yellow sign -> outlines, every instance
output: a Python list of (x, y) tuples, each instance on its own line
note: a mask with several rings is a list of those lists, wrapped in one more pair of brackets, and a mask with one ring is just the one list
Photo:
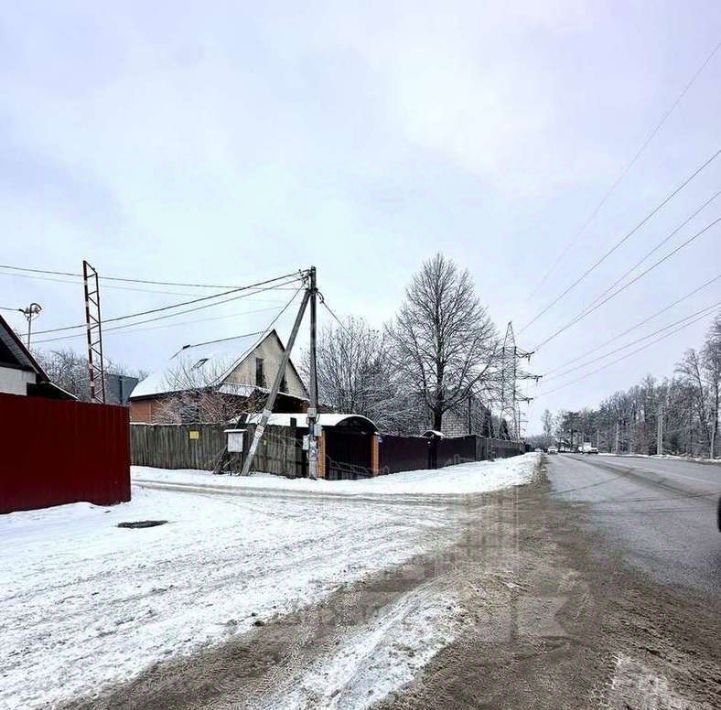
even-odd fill
[(198, 440), (200, 437), (200, 432), (198, 431), (189, 431), (189, 439), (192, 440)]

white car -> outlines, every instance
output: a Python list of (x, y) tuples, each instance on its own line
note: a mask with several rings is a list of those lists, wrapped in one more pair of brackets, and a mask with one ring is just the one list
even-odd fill
[(548, 450), (548, 454), (550, 455), (554, 455), (559, 453), (558, 448), (556, 447), (549, 447)]

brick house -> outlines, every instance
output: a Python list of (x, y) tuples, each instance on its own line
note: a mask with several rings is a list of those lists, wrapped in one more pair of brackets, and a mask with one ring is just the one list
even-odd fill
[[(230, 417), (253, 409), (253, 402), (262, 402), (272, 386), (286, 348), (275, 330), (265, 334), (252, 334), (184, 346), (162, 367), (137, 384), (129, 397), (131, 422), (140, 423), (168, 422), (168, 410), (173, 406), (179, 420), (185, 423), (198, 421), (203, 418), (196, 405), (205, 393), (223, 399), (223, 407)], [(301, 413), (307, 411), (309, 398), (307, 390), (295, 366), (289, 361), (274, 408), (275, 412)]]

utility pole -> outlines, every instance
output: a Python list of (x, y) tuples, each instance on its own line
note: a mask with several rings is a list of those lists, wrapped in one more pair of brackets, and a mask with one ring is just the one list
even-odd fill
[(309, 476), (312, 480), (318, 478), (318, 446), (317, 433), (318, 411), (316, 341), (317, 327), (317, 294), (316, 267), (311, 265), (309, 277), (309, 288), (307, 292), (310, 297), (310, 405), (308, 411), (308, 448)]
[(663, 440), (663, 420), (664, 412), (663, 405), (662, 402), (659, 406), (659, 410), (657, 416), (657, 455), (662, 455), (664, 451)]
[(620, 419), (617, 418), (616, 424), (615, 439), (615, 454), (619, 455), (620, 449)]
[(272, 387), (266, 402), (259, 422), (256, 427), (249, 451), (243, 464), (241, 475), (245, 476), (249, 475), (256, 452), (271, 414), (290, 356), (297, 335), (307, 306), (311, 296), (311, 289), (307, 287), (305, 292), (294, 323), (288, 343), (282, 358)]
[(27, 348), (30, 349), (31, 335), (31, 329), (32, 319), (38, 316), (42, 310), (42, 307), (37, 303), (33, 302), (30, 305), (23, 309), (17, 309), (26, 317), (28, 325), (27, 334)]

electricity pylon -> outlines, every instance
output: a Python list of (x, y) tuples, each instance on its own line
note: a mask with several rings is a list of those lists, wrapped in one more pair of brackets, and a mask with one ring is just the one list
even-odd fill
[(518, 381), (533, 379), (537, 381), (541, 377), (519, 369), (518, 362), (524, 359), (530, 362), (530, 358), (533, 353), (520, 349), (516, 344), (512, 323), (509, 321), (500, 354), (500, 395), (499, 428), (506, 421), (509, 438), (516, 441), (521, 439), (521, 420), (520, 403), (528, 403), (533, 399), (523, 395), (519, 392)]

